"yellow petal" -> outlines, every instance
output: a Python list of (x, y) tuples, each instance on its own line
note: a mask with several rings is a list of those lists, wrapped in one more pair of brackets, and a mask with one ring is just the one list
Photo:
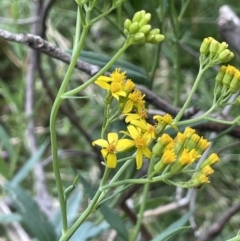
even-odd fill
[(99, 139), (93, 142), (92, 143), (93, 146), (98, 145), (102, 147), (107, 147), (109, 145), (107, 141), (103, 139)]
[(103, 157), (106, 158), (107, 154), (108, 154), (108, 150), (106, 149), (102, 149), (101, 152)]
[(108, 90), (110, 89), (110, 85), (106, 82), (102, 81), (97, 81), (94, 83), (98, 85), (102, 88)]
[(139, 149), (138, 148), (136, 155), (136, 168), (139, 169), (141, 168), (142, 164), (142, 151)]
[(122, 139), (118, 141), (116, 147), (116, 151), (119, 152), (120, 152), (133, 146), (134, 146), (134, 141), (132, 140), (126, 139)]
[(115, 168), (117, 164), (117, 158), (115, 154), (111, 153), (109, 153), (107, 157), (107, 167), (110, 168)]
[(137, 128), (133, 127), (135, 126), (129, 125), (128, 124), (127, 128), (132, 138), (135, 139), (139, 136), (140, 133), (138, 132)]
[(108, 142), (112, 144), (112, 143), (116, 144), (118, 141), (118, 134), (116, 133), (108, 133)]
[(149, 148), (145, 147), (141, 149), (144, 155), (149, 158), (151, 157), (151, 150), (150, 152)]
[(133, 102), (130, 100), (128, 100), (125, 105), (123, 111), (123, 113), (128, 113), (132, 110), (133, 106)]

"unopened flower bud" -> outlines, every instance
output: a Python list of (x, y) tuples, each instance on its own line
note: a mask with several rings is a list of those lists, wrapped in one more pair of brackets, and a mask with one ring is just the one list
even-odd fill
[(226, 42), (222, 42), (222, 44), (221, 42), (218, 48), (217, 53), (218, 54), (219, 54), (223, 51), (228, 48), (228, 44)]
[(232, 94), (235, 94), (240, 88), (240, 72), (238, 71), (237, 71), (234, 76), (230, 84), (229, 88)]
[(227, 66), (221, 66), (221, 67), (215, 79), (216, 80), (218, 84), (222, 85), (223, 83), (223, 79), (226, 72)]
[(164, 39), (165, 38), (164, 35), (160, 34), (156, 34), (154, 40), (155, 38), (155, 43), (162, 42)]
[(223, 78), (223, 84), (226, 86), (230, 86), (230, 84), (234, 76), (237, 71), (238, 70), (234, 67), (230, 65), (229, 64), (226, 70), (226, 72)]
[(132, 22), (139, 22), (145, 14), (146, 12), (143, 10), (136, 12), (133, 17)]
[(150, 32), (151, 28), (151, 25), (148, 24), (143, 26), (139, 29), (139, 32), (141, 32), (145, 35), (146, 35)]
[(149, 34), (154, 34), (152, 35), (160, 34), (160, 29), (156, 28), (154, 29), (152, 29)]
[(139, 25), (138, 22), (135, 22), (131, 24), (129, 29), (129, 33), (132, 34), (133, 34), (137, 33), (139, 29)]
[(133, 39), (135, 44), (144, 43), (145, 41), (145, 35), (143, 33), (139, 32), (135, 34), (134, 33)]
[(240, 95), (235, 99), (235, 103), (239, 105), (240, 105)]
[(149, 34), (146, 36), (146, 40), (144, 40), (148, 43), (152, 43), (154, 41), (155, 35), (151, 34)]
[(217, 52), (218, 48), (220, 45), (221, 44), (217, 41), (216, 40), (212, 40), (210, 46), (209, 51), (212, 56), (214, 56)]
[(209, 38), (205, 38), (202, 43), (200, 47), (200, 53), (204, 55), (208, 55), (210, 46), (212, 39), (210, 36)]
[(132, 21), (130, 19), (126, 19), (124, 23), (124, 30), (125, 28), (128, 32), (131, 25), (132, 25)]
[(151, 14), (150, 13), (146, 13), (142, 18), (139, 23), (140, 28), (141, 27), (147, 24), (148, 24), (151, 19)]
[(216, 153), (212, 153), (207, 159), (203, 161), (199, 167), (201, 169), (203, 169), (205, 166), (210, 165), (210, 166), (218, 162), (219, 162), (220, 159), (219, 158), (217, 154)]
[(234, 56), (233, 52), (229, 51), (231, 50), (226, 49), (224, 50), (219, 54), (218, 58), (221, 63), (225, 63), (231, 60)]

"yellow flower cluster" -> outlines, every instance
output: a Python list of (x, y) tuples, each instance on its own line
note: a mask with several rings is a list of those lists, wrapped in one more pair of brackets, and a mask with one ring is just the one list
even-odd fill
[[(132, 81), (126, 78), (125, 72), (121, 72), (121, 69), (116, 69), (109, 77), (103, 76), (99, 77), (95, 83), (108, 91), (107, 98), (112, 100), (115, 98), (118, 102), (119, 110), (125, 118), (127, 125), (127, 130), (119, 131), (124, 136), (119, 139), (118, 133), (109, 133), (107, 140), (103, 139), (99, 139), (93, 142), (93, 145), (98, 145), (102, 147), (102, 154), (106, 161), (107, 168), (115, 168), (117, 164), (117, 153), (135, 149), (136, 168), (140, 169), (142, 165), (144, 156), (150, 159), (154, 164), (154, 175), (167, 171), (171, 176), (179, 173), (196, 161), (203, 153), (209, 145), (208, 141), (196, 133), (194, 129), (187, 127), (183, 133), (178, 132), (175, 138), (170, 137), (168, 134), (164, 133), (166, 127), (170, 126), (177, 132), (177, 126), (173, 124), (174, 120), (168, 113), (163, 116), (157, 115), (152, 118), (156, 121), (156, 125), (152, 125), (147, 122), (147, 111), (145, 107), (144, 95), (137, 89)], [(189, 185), (201, 185), (208, 182), (208, 176), (214, 172), (210, 166), (219, 160), (217, 154), (211, 154), (200, 166), (189, 182)], [(156, 142), (152, 147), (153, 141)]]
[[(157, 144), (153, 147), (153, 153), (157, 156), (159, 161), (155, 164), (154, 169), (156, 173), (160, 173), (167, 169), (173, 175), (180, 173), (185, 167), (189, 166), (195, 162), (203, 153), (207, 148), (209, 146), (209, 142), (205, 139), (197, 134), (193, 128), (187, 127), (183, 133), (180, 132), (179, 131), (174, 139), (169, 136), (169, 135), (164, 133), (162, 136), (158, 138)], [(201, 173), (201, 176), (205, 175), (206, 176), (205, 180), (208, 180), (207, 176), (211, 174), (210, 172), (206, 173), (206, 171), (202, 171), (207, 165), (209, 166), (213, 164), (219, 160), (216, 154), (212, 154), (202, 163), (197, 173), (194, 177), (194, 181)]]
[(240, 71), (234, 67), (230, 65), (226, 66), (221, 66), (221, 67), (216, 77), (216, 81), (218, 85), (226, 88), (226, 90), (229, 90), (231, 94), (235, 94), (240, 88)]

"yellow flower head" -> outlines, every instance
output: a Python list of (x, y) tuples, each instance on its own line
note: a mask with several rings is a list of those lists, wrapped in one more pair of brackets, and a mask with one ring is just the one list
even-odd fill
[(181, 165), (184, 166), (191, 164), (199, 157), (199, 155), (193, 148), (190, 152), (188, 149), (184, 149), (181, 155), (178, 160)]
[(133, 92), (128, 95), (128, 99), (124, 107), (123, 112), (124, 113), (128, 113), (132, 111), (134, 107), (135, 108), (138, 110), (140, 110), (144, 109), (145, 103), (146, 102), (142, 99), (146, 96), (142, 94), (140, 90), (136, 89)]
[(135, 84), (134, 83), (131, 79), (127, 79), (125, 83), (125, 90), (128, 94), (129, 93), (135, 88)]
[(195, 149), (200, 153), (198, 154), (201, 154), (207, 149), (210, 144), (210, 142), (209, 142), (205, 139), (202, 137), (201, 137)]
[(168, 114), (163, 115), (165, 116), (156, 115), (152, 118), (156, 120), (157, 120), (158, 124), (158, 129), (161, 131), (162, 130), (168, 125), (173, 126), (171, 127), (175, 129), (176, 130), (177, 130), (177, 126), (172, 124), (173, 122), (172, 116)]
[(116, 68), (110, 75), (111, 80), (115, 82), (123, 83), (123, 82), (126, 78), (126, 77), (125, 73), (127, 72), (120, 72), (121, 70), (120, 68)]
[(216, 153), (212, 153), (207, 159), (202, 162), (199, 168), (202, 169), (206, 166), (209, 165), (211, 166), (212, 165), (218, 162), (219, 162), (220, 159)]
[(139, 119), (141, 120), (132, 120), (130, 123), (135, 126), (140, 128), (144, 134), (145, 133), (150, 139), (155, 139), (156, 137), (156, 130), (155, 126), (152, 125), (146, 122), (146, 120), (145, 120)]
[(142, 109), (140, 110), (136, 113), (129, 113), (125, 114), (126, 118), (125, 117), (125, 122), (128, 123), (130, 122), (130, 124), (132, 120), (143, 120), (147, 119), (147, 109)]
[(207, 176), (212, 175), (210, 174), (214, 173), (214, 170), (209, 166), (211, 165), (208, 165), (204, 167), (201, 171), (201, 173)]
[(144, 155), (149, 158), (151, 157), (151, 152), (148, 147), (148, 145), (150, 141), (148, 137), (144, 134), (142, 133), (141, 129), (132, 125), (128, 125), (127, 130), (128, 128), (128, 132), (126, 132), (122, 131), (122, 132), (132, 138), (131, 142), (131, 146), (135, 146), (137, 150), (136, 155), (136, 163), (137, 169), (140, 169), (142, 165), (143, 160), (143, 155)]
[(116, 154), (117, 152), (121, 152), (127, 149), (133, 145), (132, 141), (128, 139), (120, 139), (119, 141), (118, 134), (116, 133), (109, 133), (108, 136), (108, 140), (100, 139), (97, 140), (92, 143), (93, 146), (97, 145), (102, 147), (101, 153), (106, 160), (106, 164), (108, 168), (115, 168), (117, 164), (117, 158)]
[(109, 89), (113, 97), (117, 99), (118, 101), (120, 96), (125, 97), (126, 97), (127, 94), (126, 93), (123, 89), (123, 84), (119, 83), (121, 82), (113, 81), (111, 84)]
[(185, 138), (189, 138), (195, 133), (195, 129), (189, 128), (191, 127), (186, 127), (184, 133), (183, 134), (187, 137)]
[[(100, 87), (104, 89), (109, 90), (112, 88), (114, 94), (116, 92), (116, 88), (118, 89), (117, 92), (120, 91), (120, 86), (122, 91), (123, 87), (124, 86), (122, 86), (126, 77), (125, 74), (125, 72), (120, 72), (120, 68), (116, 69), (112, 72), (109, 77), (107, 76), (100, 76), (95, 82), (95, 84), (99, 85)], [(112, 81), (113, 82), (118, 83), (118, 85), (111, 86)]]
[(165, 150), (161, 159), (161, 162), (162, 160), (164, 164), (170, 164), (175, 161), (177, 156), (172, 148), (170, 151), (169, 149), (165, 149)]

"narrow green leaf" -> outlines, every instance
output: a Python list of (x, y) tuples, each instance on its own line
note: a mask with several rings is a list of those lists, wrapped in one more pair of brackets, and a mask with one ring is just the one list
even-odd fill
[[(128, 234), (127, 230), (123, 221), (120, 217), (116, 211), (103, 204), (99, 209), (103, 215), (106, 220), (112, 228), (116, 230), (119, 236), (125, 241), (129, 240), (128, 239)], [(95, 191), (87, 181), (80, 175), (79, 174), (79, 179), (85, 190), (87, 192), (92, 199), (94, 197)]]
[(39, 149), (36, 153), (35, 155), (34, 155), (28, 160), (26, 162), (22, 167), (15, 175), (10, 182), (12, 186), (13, 185), (19, 185), (25, 178), (32, 169), (36, 162), (38, 162), (40, 158), (44, 152), (47, 145), (47, 143), (44, 143)]
[(188, 221), (191, 216), (195, 210), (196, 209), (192, 209), (184, 215), (178, 220), (172, 224), (159, 235), (151, 241), (167, 241), (171, 239), (171, 238), (177, 234), (186, 230), (192, 227), (188, 226), (183, 227)]
[(187, 227), (182, 227), (171, 230), (169, 233), (166, 233), (164, 230), (164, 235), (162, 234), (157, 237), (151, 241), (167, 241), (171, 240), (174, 236), (180, 233), (190, 229), (192, 227), (190, 226), (185, 226)]
[(54, 228), (44, 215), (40, 210), (39, 207), (35, 201), (27, 191), (23, 189), (15, 183), (14, 185), (9, 184), (11, 183), (6, 183), (4, 187), (17, 211), (21, 216), (23, 224), (24, 224), (34, 237), (35, 237), (40, 241), (55, 241), (56, 239)]
[(87, 241), (91, 238), (97, 237), (100, 233), (109, 227), (108, 223), (105, 222), (98, 225), (97, 225), (92, 222), (87, 221), (85, 222), (84, 222), (74, 234), (71, 238), (71, 241), (79, 241), (79, 237), (81, 237), (81, 241)]
[(14, 155), (14, 149), (10, 141), (10, 138), (8, 134), (2, 125), (0, 125), (0, 141), (3, 146), (6, 150), (11, 160), (13, 159)]
[(18, 222), (21, 221), (22, 217), (21, 219), (21, 215), (17, 214), (5, 214), (7, 215), (1, 214), (0, 217), (0, 223), (4, 224), (9, 223), (16, 221)]
[[(68, 222), (69, 226), (72, 225), (75, 220), (79, 214), (78, 211), (81, 204), (82, 199), (83, 195), (83, 191), (81, 188), (77, 187), (76, 187), (70, 195), (67, 200), (67, 204)], [(60, 237), (62, 233), (61, 211), (60, 209), (60, 208), (56, 210), (52, 217), (50, 221), (55, 228), (55, 230), (56, 236)]]
[(4, 160), (0, 157), (0, 174), (1, 174), (7, 179), (9, 179), (9, 169), (6, 164)]

